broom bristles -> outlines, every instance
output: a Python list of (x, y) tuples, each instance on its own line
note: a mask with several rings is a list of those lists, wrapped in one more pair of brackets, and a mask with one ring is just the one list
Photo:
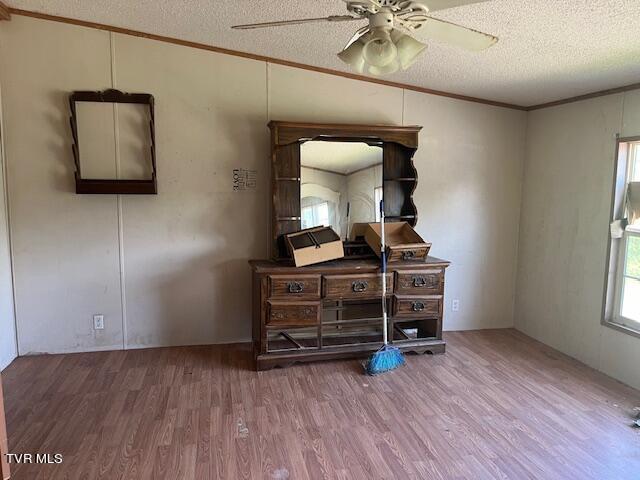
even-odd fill
[(397, 348), (389, 345), (385, 345), (371, 356), (365, 367), (366, 373), (370, 375), (376, 375), (393, 370), (405, 364), (405, 360), (401, 351)]

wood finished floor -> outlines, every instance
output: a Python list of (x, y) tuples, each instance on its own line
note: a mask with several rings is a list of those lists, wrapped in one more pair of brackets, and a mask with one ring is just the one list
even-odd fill
[(409, 356), (406, 368), (375, 378), (363, 376), (359, 361), (334, 361), (257, 373), (252, 371), (248, 346), (191, 347), (19, 358), (3, 373), (11, 453), (63, 453), (62, 465), (14, 465), (14, 479), (243, 479), (418, 479), (640, 479), (640, 429), (631, 428), (630, 409), (640, 403), (640, 393), (512, 330), (489, 331), (448, 333), (445, 356)]

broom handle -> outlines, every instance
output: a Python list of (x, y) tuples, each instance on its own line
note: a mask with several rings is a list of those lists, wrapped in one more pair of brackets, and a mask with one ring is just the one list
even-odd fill
[(382, 303), (383, 325), (383, 344), (387, 345), (388, 343), (387, 309), (386, 296), (386, 269), (385, 234), (385, 220), (383, 199), (380, 202), (381, 240), (382, 278)]

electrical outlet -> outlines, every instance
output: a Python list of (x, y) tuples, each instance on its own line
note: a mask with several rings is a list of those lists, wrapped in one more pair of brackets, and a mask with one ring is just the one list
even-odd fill
[(460, 300), (456, 299), (452, 301), (452, 311), (456, 312), (459, 311), (460, 307)]
[(104, 329), (104, 315), (98, 314), (97, 314), (93, 316), (94, 328), (95, 330), (99, 330)]

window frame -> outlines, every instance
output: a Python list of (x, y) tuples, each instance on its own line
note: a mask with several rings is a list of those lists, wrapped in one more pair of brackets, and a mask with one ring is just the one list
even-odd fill
[(640, 229), (627, 229), (623, 235), (620, 244), (620, 251), (616, 273), (614, 316), (615, 322), (620, 325), (640, 331), (640, 319), (634, 319), (626, 317), (622, 314), (622, 309), (624, 302), (625, 281), (629, 278), (640, 280), (640, 277), (636, 277), (627, 274), (626, 270), (627, 248), (630, 237), (640, 238)]
[[(608, 233), (607, 260), (605, 274), (605, 284), (601, 324), (606, 326), (640, 337), (640, 321), (624, 317), (622, 313), (624, 281), (627, 276), (625, 270), (627, 246), (629, 237), (635, 237), (640, 238), (640, 228), (627, 228), (620, 239), (613, 239), (609, 230)], [(635, 155), (640, 155), (640, 136), (628, 137), (617, 136), (610, 218), (610, 222), (617, 220), (624, 201), (628, 186), (634, 175), (634, 168), (640, 168), (633, 160)]]

